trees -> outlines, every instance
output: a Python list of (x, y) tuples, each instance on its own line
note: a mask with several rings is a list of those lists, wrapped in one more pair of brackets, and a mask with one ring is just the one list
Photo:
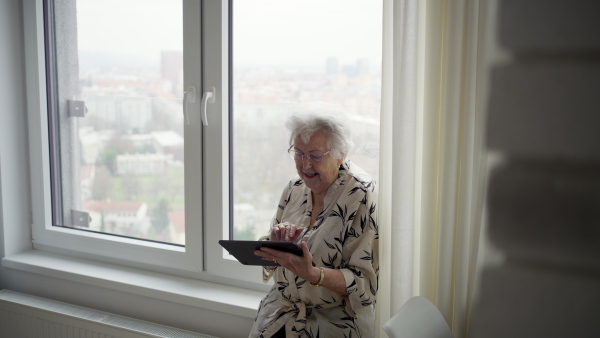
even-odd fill
[(109, 198), (113, 195), (113, 190), (114, 190), (112, 177), (110, 171), (104, 166), (99, 166), (96, 170), (92, 188), (92, 200), (103, 200)]
[(157, 205), (153, 211), (152, 224), (153, 229), (155, 230), (157, 234), (164, 234), (168, 228), (170, 222), (168, 214), (170, 210), (169, 202), (165, 198), (161, 198), (158, 202)]
[(116, 161), (117, 155), (126, 154), (132, 154), (136, 152), (136, 150), (133, 144), (129, 138), (125, 137), (121, 134), (115, 133), (109, 141), (105, 145), (103, 150), (100, 154), (98, 159), (98, 163), (104, 166), (109, 169), (111, 174), (115, 175), (117, 170)]

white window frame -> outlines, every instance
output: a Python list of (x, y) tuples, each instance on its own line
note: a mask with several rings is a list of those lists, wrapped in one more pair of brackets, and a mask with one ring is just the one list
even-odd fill
[(270, 287), (262, 283), (259, 267), (244, 266), (230, 257), (218, 243), (220, 239), (229, 238), (229, 16), (229, 0), (183, 0), (185, 57), (184, 66), (186, 74), (184, 86), (195, 85), (202, 94), (205, 88), (215, 87), (215, 103), (207, 105), (208, 125), (203, 127), (200, 117), (200, 98), (188, 106), (190, 125), (185, 126), (185, 154), (186, 246), (182, 247), (52, 226), (52, 214), (48, 120), (44, 34), (43, 0), (23, 0), (29, 140), (31, 163), (42, 163), (31, 167), (32, 231), (32, 242), (35, 250), (69, 256), (87, 258), (108, 263), (145, 269), (173, 275), (189, 277), (258, 290), (266, 290)]

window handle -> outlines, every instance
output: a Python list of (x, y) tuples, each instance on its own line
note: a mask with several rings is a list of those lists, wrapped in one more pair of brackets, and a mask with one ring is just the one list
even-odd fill
[(215, 101), (215, 88), (214, 86), (210, 86), (207, 91), (204, 92), (202, 98), (201, 112), (202, 122), (204, 126), (208, 126), (207, 113), (207, 103), (214, 103)]
[(196, 101), (196, 87), (194, 86), (189, 86), (186, 91), (184, 91), (183, 103), (184, 123), (187, 125), (191, 124), (190, 123), (187, 108), (188, 103), (195, 103)]

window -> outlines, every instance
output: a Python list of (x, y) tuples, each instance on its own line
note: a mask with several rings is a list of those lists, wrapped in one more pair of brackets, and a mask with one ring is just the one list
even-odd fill
[[(183, 71), (183, 34), (182, 2), (159, 0), (150, 2), (137, 0), (119, 1), (105, 1), (79, 0), (50, 3), (45, 27), (52, 38), (46, 39), (46, 51), (55, 52), (46, 68), (56, 75), (49, 87), (56, 87), (55, 94), (50, 96), (50, 111), (52, 134), (57, 140), (51, 155), (52, 188), (54, 195), (53, 225), (185, 246), (185, 216), (184, 175), (185, 162), (183, 101), (184, 85), (184, 74), (194, 74), (189, 70)], [(141, 7), (145, 15), (139, 15)]]
[[(209, 202), (203, 203), (205, 190), (204, 177), (211, 177), (211, 191), (227, 190), (228, 181), (220, 171), (228, 165), (226, 156), (227, 142), (222, 137), (227, 116), (216, 112), (227, 111), (227, 62), (220, 66), (222, 59), (227, 59), (227, 29), (228, 3), (216, 2), (155, 0), (151, 1), (28, 0), (25, 10), (26, 27), (36, 27), (35, 34), (27, 34), (26, 45), (36, 53), (28, 56), (28, 83), (31, 125), (40, 133), (31, 133), (32, 156), (43, 165), (33, 168), (34, 206), (33, 242), (36, 249), (76, 255), (121, 264), (195, 277), (205, 275), (204, 221), (219, 225), (228, 222), (227, 213), (215, 212), (215, 216), (202, 210), (223, 210), (226, 204), (213, 193)], [(211, 124), (203, 128), (200, 118), (200, 105), (205, 83), (215, 88), (216, 97), (206, 110)], [(205, 164), (205, 156), (210, 156), (218, 165)], [(203, 151), (203, 143), (211, 144), (211, 150)]]
[(348, 111), (357, 149), (348, 157), (377, 179), (379, 156), (379, 120), (381, 93), (381, 59), (382, 1), (356, 0), (301, 0), (291, 1), (271, 0), (233, 1), (232, 69), (233, 177), (233, 238), (238, 239), (255, 239), (266, 234), (284, 186), (295, 173), (295, 168), (287, 153), (289, 141), (284, 122), (296, 103), (311, 101), (325, 101), (343, 105)]
[[(104, 261), (264, 290), (257, 267), (244, 267), (228, 257), (217, 241), (223, 238), (256, 238), (266, 231), (282, 188), (295, 171), (285, 151), (288, 143), (283, 122), (293, 103), (316, 100), (333, 101), (346, 105), (354, 122), (358, 151), (350, 157), (377, 177), (381, 53), (381, 3), (367, 0), (294, 1), (106, 0), (29, 0), (25, 10), (26, 27), (35, 27), (35, 34), (27, 34), (26, 45), (36, 53), (27, 55), (30, 120), (32, 157), (42, 165), (32, 168), (34, 210), (33, 239), (35, 249), (87, 257)], [(357, 19), (368, 26), (356, 28)]]

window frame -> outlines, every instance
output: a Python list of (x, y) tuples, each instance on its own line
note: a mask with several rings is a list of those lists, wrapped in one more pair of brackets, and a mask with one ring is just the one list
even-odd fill
[[(30, 165), (32, 214), (32, 245), (35, 250), (88, 259), (210, 281), (258, 290), (267, 290), (269, 286), (262, 283), (259, 267), (242, 266), (228, 255), (218, 243), (218, 239), (229, 238), (230, 208), (230, 190), (229, 183), (230, 161), (229, 130), (230, 26), (230, 0), (216, 1), (183, 0), (184, 40), (185, 48), (184, 67), (187, 71), (183, 86), (195, 85), (200, 95), (196, 101), (188, 105), (190, 124), (185, 126), (185, 155), (186, 243), (185, 247), (52, 226), (52, 195), (50, 169), (49, 131), (44, 20), (43, 0), (24, 0), (23, 11), (24, 23), (27, 105), (30, 154)], [(216, 96), (215, 102), (207, 105), (208, 125), (203, 127), (200, 117), (201, 94), (209, 87), (215, 87)]]

